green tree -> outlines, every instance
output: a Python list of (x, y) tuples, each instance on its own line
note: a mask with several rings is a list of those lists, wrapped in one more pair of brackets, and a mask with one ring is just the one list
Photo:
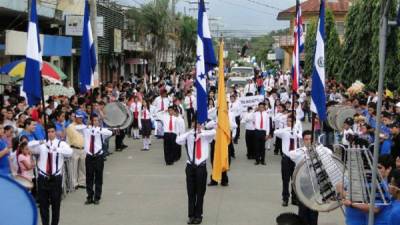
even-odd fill
[(176, 38), (174, 34), (170, 31), (175, 27), (174, 20), (172, 16), (172, 12), (169, 6), (169, 0), (159, 0), (157, 1), (152, 1), (145, 4), (141, 8), (129, 10), (127, 14), (130, 18), (134, 20), (138, 30), (144, 41), (150, 40), (150, 50), (153, 54), (152, 61), (153, 68), (153, 72), (158, 72), (160, 67), (161, 59), (165, 58), (167, 52), (169, 48), (169, 40)]
[(313, 67), (314, 55), (316, 43), (316, 38), (317, 20), (315, 19), (313, 20), (312, 20), (309, 26), (306, 34), (305, 43), (305, 47), (304, 51), (305, 55), (304, 66), (304, 76), (308, 77), (311, 76)]
[(333, 14), (331, 10), (327, 10), (326, 13), (325, 29), (326, 37), (325, 42), (326, 44), (325, 49), (326, 59), (325, 63), (326, 73), (326, 77), (331, 78), (339, 79), (339, 74), (342, 64), (342, 59), (343, 55), (339, 37), (335, 24), (335, 19)]
[(194, 63), (195, 59), (196, 50), (197, 32), (197, 21), (193, 18), (188, 16), (184, 16), (179, 19), (178, 36), (179, 34), (179, 48), (177, 58), (177, 66), (179, 70), (186, 70), (190, 65)]
[[(362, 81), (372, 88), (376, 88), (379, 71), (379, 31), (380, 15), (381, 1), (377, 0), (363, 0), (361, 1), (356, 1), (349, 11), (346, 21), (346, 26), (344, 52), (344, 65), (341, 74), (342, 80), (349, 84), (357, 79)], [(389, 29), (388, 36), (386, 53), (385, 78), (385, 83), (388, 88), (392, 89), (399, 87), (400, 69), (398, 65), (400, 64), (398, 52), (399, 45), (398, 40), (398, 29)], [(393, 20), (396, 15), (396, 9), (397, 1), (392, 1), (390, 9), (389, 18)]]

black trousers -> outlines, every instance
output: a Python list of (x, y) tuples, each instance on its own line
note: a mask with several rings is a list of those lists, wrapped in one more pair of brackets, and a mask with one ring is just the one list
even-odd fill
[(237, 123), (236, 134), (234, 138), (234, 142), (237, 143), (239, 138), (240, 138), (240, 116), (236, 116), (235, 119), (236, 125)]
[(195, 113), (193, 108), (188, 108), (190, 109), (186, 109), (187, 118), (188, 128), (190, 129), (192, 126), (192, 118), (193, 118)]
[(247, 158), (249, 159), (253, 159), (255, 158), (254, 145), (254, 130), (246, 130), (245, 137), (247, 152)]
[(266, 131), (262, 130), (255, 130), (254, 133), (254, 144), (255, 158), (256, 162), (265, 162), (265, 145), (266, 139), (265, 141), (266, 135)]
[(99, 200), (101, 199), (102, 189), (103, 179), (104, 161), (104, 157), (101, 155), (96, 156), (86, 155), (85, 163), (86, 169), (86, 185), (87, 199), (90, 200)]
[(164, 158), (167, 165), (169, 165), (173, 163), (175, 161), (177, 153), (177, 149), (176, 139), (177, 135), (175, 133), (171, 133), (167, 132), (169, 133), (164, 133), (164, 138), (163, 136), (164, 142)]
[(123, 140), (125, 137), (125, 130), (119, 130), (115, 136), (115, 145), (116, 149), (122, 149), (123, 144)]
[(303, 220), (304, 224), (309, 225), (318, 225), (318, 212), (310, 209), (305, 206), (300, 202), (299, 201), (299, 206), (298, 213), (299, 217)]
[(62, 175), (55, 176), (50, 180), (47, 179), (47, 177), (40, 175), (38, 178), (38, 192), (39, 204), (41, 220), (43, 225), (50, 225), (49, 210), (51, 204), (51, 225), (58, 225), (59, 221), (62, 190)]
[[(288, 201), (290, 196), (289, 190), (290, 182), (291, 179), (295, 168), (295, 164), (288, 156), (284, 155), (282, 155), (281, 163), (281, 167), (282, 187), (282, 200), (284, 201)], [(291, 193), (292, 197), (292, 201), (297, 199), (293, 188), (292, 187)]]
[(278, 154), (282, 154), (282, 139), (278, 137), (276, 137), (275, 142), (275, 146), (274, 153), (276, 154), (280, 153)]
[[(213, 140), (210, 144), (210, 153), (211, 167), (213, 167), (214, 156), (215, 144), (215, 140)], [(234, 146), (232, 142), (232, 140), (228, 146), (228, 159), (229, 167), (231, 164), (231, 155), (234, 150)], [(229, 183), (229, 179), (228, 176), (227, 171), (223, 172), (222, 171), (221, 178), (221, 184), (227, 184)], [(217, 181), (213, 180), (211, 175), (210, 178), (211, 182), (217, 183)]]
[(203, 203), (204, 197), (206, 190), (207, 174), (206, 163), (198, 166), (194, 166), (190, 164), (187, 164), (186, 169), (186, 179), (188, 199), (188, 217), (202, 218), (203, 210)]
[(174, 161), (179, 161), (181, 157), (182, 151), (182, 146), (175, 143), (176, 144), (175, 149), (174, 157)]

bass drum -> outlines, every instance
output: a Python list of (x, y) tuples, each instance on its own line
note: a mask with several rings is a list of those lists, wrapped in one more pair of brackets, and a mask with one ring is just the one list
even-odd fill
[(107, 104), (104, 109), (105, 116), (104, 119), (105, 124), (111, 128), (116, 128), (123, 129), (127, 128), (131, 124), (128, 124), (132, 117), (130, 110), (123, 104), (119, 102), (113, 102)]
[(1, 201), (0, 208), (1, 221), (0, 224), (13, 225), (37, 225), (37, 217), (38, 217), (36, 204), (33, 198), (26, 188), (11, 178), (1, 175), (0, 176), (0, 197)]
[[(313, 167), (307, 169), (308, 165), (304, 159), (302, 162), (297, 165), (293, 174), (293, 181), (292, 185), (299, 201), (309, 208), (315, 211), (324, 212), (328, 212), (336, 209), (341, 206), (340, 202), (336, 200), (331, 200), (325, 202), (321, 201), (322, 197), (320, 193), (319, 187), (315, 173)], [(344, 170), (345, 166), (340, 159), (336, 156), (332, 154), (332, 158), (337, 167), (342, 171)]]
[(343, 124), (346, 119), (350, 117), (353, 117), (356, 113), (356, 111), (353, 107), (349, 106), (341, 105), (335, 105), (330, 107), (329, 107), (327, 111), (327, 121), (330, 127), (337, 131), (341, 131), (343, 128)]

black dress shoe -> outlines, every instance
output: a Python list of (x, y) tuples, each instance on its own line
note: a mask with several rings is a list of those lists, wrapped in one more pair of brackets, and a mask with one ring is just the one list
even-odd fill
[(288, 205), (288, 201), (286, 200), (285, 202), (285, 199), (282, 203), (283, 208), (284, 207), (287, 207)]
[(253, 164), (255, 165), (259, 165), (261, 163), (257, 161)]
[(190, 217), (187, 222), (187, 224), (193, 224), (193, 222), (194, 218), (192, 217)]
[(291, 202), (292, 205), (294, 205), (298, 206), (299, 202), (298, 204), (298, 200), (294, 199), (292, 199)]
[(225, 187), (230, 185), (226, 182), (224, 182), (220, 184), (222, 185), (220, 186), (225, 186)]
[(100, 201), (99, 200), (95, 200), (92, 202), (96, 205), (99, 205), (100, 203)]
[(263, 165), (267, 165), (266, 164), (264, 161), (260, 163)]
[(193, 221), (192, 225), (193, 224), (201, 224), (202, 222), (202, 218), (194, 218)]
[(219, 183), (213, 180), (211, 180), (208, 184), (208, 186), (217, 186), (218, 184)]
[(93, 204), (95, 202), (91, 199), (87, 199), (84, 204), (87, 205)]
[(278, 152), (274, 152), (274, 155), (278, 155)]

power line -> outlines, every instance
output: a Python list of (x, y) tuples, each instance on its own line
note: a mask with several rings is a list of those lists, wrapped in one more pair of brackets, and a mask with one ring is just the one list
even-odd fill
[(280, 11), (282, 11), (282, 9), (272, 6), (266, 3), (261, 2), (254, 0), (246, 0), (252, 3), (266, 7), (272, 9)]
[(277, 16), (277, 14), (272, 14), (274, 13), (264, 11), (262, 10), (251, 8), (245, 5), (238, 4), (233, 2), (222, 0), (220, 0), (220, 1), (230, 5), (237, 6), (244, 9), (251, 10), (251, 11), (260, 13), (265, 14), (271, 15), (273, 16)]

